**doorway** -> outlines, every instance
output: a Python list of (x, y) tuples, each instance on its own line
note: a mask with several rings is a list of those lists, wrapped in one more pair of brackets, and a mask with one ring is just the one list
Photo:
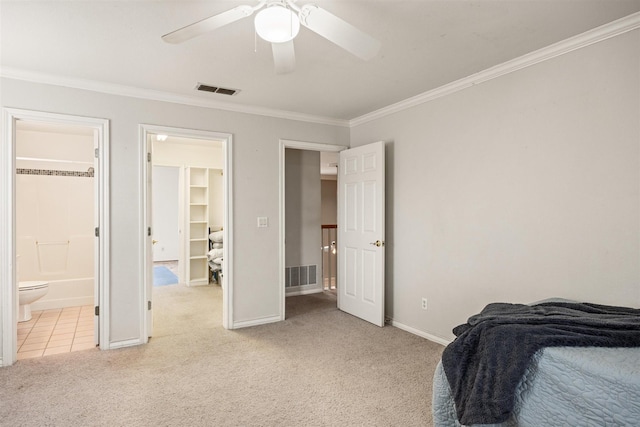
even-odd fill
[(333, 152), (320, 152), (320, 159), (321, 191), (321, 213), (322, 235), (322, 281), (323, 289), (335, 294), (337, 290), (337, 179), (337, 175), (339, 159), (339, 153)]
[(338, 247), (337, 252), (341, 254), (338, 266), (338, 280), (337, 305), (339, 309), (381, 327), (384, 326), (384, 303), (385, 295), (384, 276), (385, 250), (384, 246), (385, 168), (385, 143), (381, 141), (349, 149), (344, 147), (284, 140), (280, 140), (280, 227), (279, 252), (281, 283), (280, 290), (280, 308), (281, 320), (285, 319), (286, 254), (285, 249), (286, 233), (285, 156), (287, 148), (316, 151), (339, 152), (339, 162), (343, 167), (338, 170)]
[[(143, 231), (143, 271), (142, 284), (145, 304), (142, 308), (144, 321), (143, 327), (145, 342), (153, 335), (153, 287), (154, 241), (159, 245), (166, 245), (171, 239), (156, 233), (162, 231), (162, 223), (156, 224), (153, 195), (156, 182), (154, 170), (159, 166), (177, 169), (179, 177), (178, 193), (178, 238), (177, 276), (181, 285), (192, 286), (209, 285), (211, 280), (211, 268), (209, 264), (210, 236), (217, 229), (224, 244), (222, 251), (224, 266), (224, 280), (222, 312), (222, 323), (225, 328), (232, 328), (230, 298), (232, 290), (232, 268), (231, 249), (232, 245), (231, 166), (231, 147), (232, 139), (230, 134), (148, 125), (141, 125), (141, 158), (143, 165), (142, 193), (144, 198)], [(210, 193), (216, 192), (222, 203), (210, 204)], [(165, 247), (165, 251), (174, 249)]]
[[(2, 366), (10, 365), (20, 358), (34, 357), (92, 348), (99, 344), (103, 350), (109, 347), (104, 337), (108, 336), (108, 235), (108, 120), (96, 119), (21, 110), (6, 109), (7, 127), (10, 139), (2, 151), (1, 166), (11, 173), (0, 178), (3, 200), (8, 200), (3, 212), (0, 234), (8, 237), (0, 251), (0, 258), (7, 261), (2, 276)], [(39, 290), (37, 298), (26, 305), (24, 291), (32, 292), (36, 284)], [(102, 302), (103, 316), (97, 315)]]
[[(337, 153), (347, 147), (333, 145), (286, 140), (280, 140), (280, 225), (279, 254), (281, 282), (280, 312), (281, 320), (285, 320), (286, 312), (286, 295), (300, 295), (323, 292), (323, 287), (321, 270), (322, 262), (322, 253), (321, 206), (320, 153)], [(304, 194), (304, 189), (297, 184), (304, 182), (304, 164), (309, 161), (313, 163), (318, 168), (316, 176), (318, 194), (317, 207), (313, 209), (317, 215), (316, 228), (312, 228), (309, 233), (310, 248), (306, 249), (310, 258), (301, 258), (304, 254), (299, 239), (291, 240), (296, 233), (287, 236), (288, 221), (297, 223), (301, 218), (286, 218), (287, 208), (296, 210), (301, 202), (301, 198), (295, 197), (295, 193)], [(293, 194), (295, 200), (287, 200), (287, 192), (292, 190), (292, 185), (287, 189), (287, 173), (295, 173)], [(307, 260), (319, 259), (316, 264)], [(310, 277), (317, 280), (311, 282)]]
[[(152, 158), (152, 165), (153, 182), (152, 191), (152, 198), (153, 238), (152, 242), (153, 256), (153, 287), (174, 285), (180, 283), (179, 275), (180, 239), (183, 231), (180, 222), (180, 213), (181, 197), (180, 184), (181, 168), (177, 166), (168, 166), (157, 164), (156, 159)], [(154, 154), (159, 150), (154, 149)]]

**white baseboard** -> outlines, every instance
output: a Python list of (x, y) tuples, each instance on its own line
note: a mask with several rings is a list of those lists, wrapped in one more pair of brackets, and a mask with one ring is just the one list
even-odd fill
[(295, 287), (297, 288), (291, 291), (287, 290), (285, 296), (296, 296), (313, 294), (318, 293), (322, 293), (324, 289), (321, 287), (316, 287), (305, 289), (301, 289), (301, 287)]
[(211, 283), (207, 280), (209, 279), (200, 279), (198, 280), (194, 280), (188, 283), (187, 286), (192, 287), (199, 286), (203, 286), (208, 285)]
[(279, 316), (270, 316), (268, 317), (260, 318), (256, 319), (241, 321), (234, 322), (230, 329), (237, 329), (261, 325), (278, 322), (284, 320)]
[[(115, 349), (119, 348), (130, 347), (143, 344), (142, 340), (138, 339), (131, 339), (129, 340), (117, 341), (108, 343), (108, 348), (106, 349)], [(102, 350), (102, 346), (100, 346), (101, 348)]]
[(405, 331), (421, 337), (433, 342), (446, 346), (451, 343), (451, 341), (428, 333), (409, 326), (403, 324), (392, 319), (391, 318), (390, 322), (392, 326), (396, 327)]
[(31, 310), (34, 311), (54, 309), (69, 307), (74, 307), (86, 305), (94, 305), (95, 301), (93, 296), (88, 296), (84, 297), (78, 297), (57, 299), (37, 301), (31, 304)]

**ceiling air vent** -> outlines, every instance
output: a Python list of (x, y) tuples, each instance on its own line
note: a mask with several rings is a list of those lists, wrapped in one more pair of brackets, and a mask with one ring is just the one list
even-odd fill
[(198, 83), (196, 87), (197, 90), (202, 91), (232, 96), (239, 92), (239, 90), (219, 87), (212, 86), (200, 83)]

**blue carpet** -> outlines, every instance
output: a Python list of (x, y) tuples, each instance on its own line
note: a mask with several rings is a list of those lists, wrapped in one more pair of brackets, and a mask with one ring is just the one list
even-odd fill
[(174, 284), (178, 284), (178, 277), (173, 273), (165, 266), (153, 266), (153, 286), (162, 286)]

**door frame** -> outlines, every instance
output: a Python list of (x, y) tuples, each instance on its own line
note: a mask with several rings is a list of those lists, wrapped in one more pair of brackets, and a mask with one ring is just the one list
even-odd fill
[[(285, 274), (286, 270), (285, 236), (286, 232), (285, 199), (286, 192), (285, 189), (285, 151), (287, 148), (311, 151), (326, 152), (338, 152), (350, 148), (346, 146), (300, 141), (294, 140), (280, 139), (279, 142), (279, 240), (278, 248), (279, 260), (279, 320), (285, 320), (286, 282)], [(340, 204), (339, 199), (336, 203)]]
[(98, 318), (98, 341), (101, 350), (109, 349), (110, 299), (110, 262), (109, 197), (110, 193), (109, 182), (109, 120), (97, 118), (10, 108), (3, 108), (4, 131), (2, 135), (2, 146), (0, 150), (0, 180), (0, 198), (3, 202), (0, 208), (0, 301), (2, 340), (2, 350), (0, 354), (0, 366), (9, 366), (17, 360), (17, 317), (18, 297), (15, 284), (16, 279), (15, 184), (16, 123), (21, 120), (88, 127), (93, 129), (99, 155), (96, 161), (98, 165), (96, 202), (97, 206), (97, 227), (99, 227), (99, 237), (95, 243), (97, 265), (94, 280), (94, 297), (101, 308)]
[(152, 208), (149, 204), (147, 181), (147, 176), (152, 169), (152, 162), (147, 162), (148, 142), (148, 134), (164, 134), (175, 137), (209, 140), (223, 140), (223, 193), (224, 205), (223, 238), (224, 277), (223, 290), (222, 324), (225, 329), (234, 329), (233, 314), (233, 214), (232, 165), (233, 139), (232, 134), (227, 133), (145, 124), (140, 124), (139, 129), (139, 145), (140, 149), (139, 158), (141, 167), (139, 181), (141, 198), (140, 203), (141, 211), (139, 216), (141, 220), (140, 253), (140, 265), (142, 266), (140, 278), (140, 293), (141, 297), (140, 314), (142, 337), (142, 342), (146, 344), (149, 340), (149, 332), (152, 328), (151, 310), (147, 309), (152, 298), (152, 283), (153, 279), (152, 270), (153, 265), (148, 263), (152, 242), (147, 236), (148, 222), (148, 214)]

